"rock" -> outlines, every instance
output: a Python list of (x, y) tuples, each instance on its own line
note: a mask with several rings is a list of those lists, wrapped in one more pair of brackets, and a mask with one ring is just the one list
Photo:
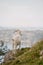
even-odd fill
[(12, 51), (10, 51), (6, 53), (4, 58), (4, 62), (6, 62), (10, 60), (14, 60), (15, 59), (14, 54)]
[(43, 56), (40, 56), (40, 60), (42, 60), (43, 58)]
[(42, 60), (43, 58), (43, 50), (41, 50), (40, 53), (40, 60)]
[(43, 53), (43, 50), (41, 50), (40, 54), (42, 57)]

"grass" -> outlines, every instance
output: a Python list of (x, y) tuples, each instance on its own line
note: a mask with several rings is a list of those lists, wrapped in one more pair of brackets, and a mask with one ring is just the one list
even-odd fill
[(40, 51), (43, 50), (43, 41), (39, 41), (41, 42), (37, 42), (30, 50), (28, 48), (22, 49), (21, 50), (18, 54), (17, 52), (16, 58), (17, 57), (16, 59), (3, 64), (4, 65), (43, 65), (43, 57), (41, 60), (40, 57)]

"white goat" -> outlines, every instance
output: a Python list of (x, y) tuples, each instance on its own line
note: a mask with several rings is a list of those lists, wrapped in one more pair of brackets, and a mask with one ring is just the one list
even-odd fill
[(21, 43), (21, 32), (22, 31), (19, 30), (15, 31), (15, 32), (12, 39), (13, 43), (13, 48), (15, 54), (18, 44), (19, 45), (19, 49), (20, 49)]

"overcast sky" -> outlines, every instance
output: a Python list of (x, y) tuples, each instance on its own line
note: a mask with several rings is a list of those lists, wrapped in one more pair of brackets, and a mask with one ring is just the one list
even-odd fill
[(43, 28), (43, 0), (0, 0), (0, 26), (7, 27), (36, 27)]

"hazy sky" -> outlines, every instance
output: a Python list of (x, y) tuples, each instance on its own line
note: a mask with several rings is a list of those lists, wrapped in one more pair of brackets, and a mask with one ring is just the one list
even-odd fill
[(6, 27), (4, 26), (9, 27), (7, 26), (14, 27), (23, 27), (21, 26), (26, 27), (37, 27), (41, 28), (42, 27), (43, 29), (43, 0), (0, 0), (0, 26), (2, 26)]

